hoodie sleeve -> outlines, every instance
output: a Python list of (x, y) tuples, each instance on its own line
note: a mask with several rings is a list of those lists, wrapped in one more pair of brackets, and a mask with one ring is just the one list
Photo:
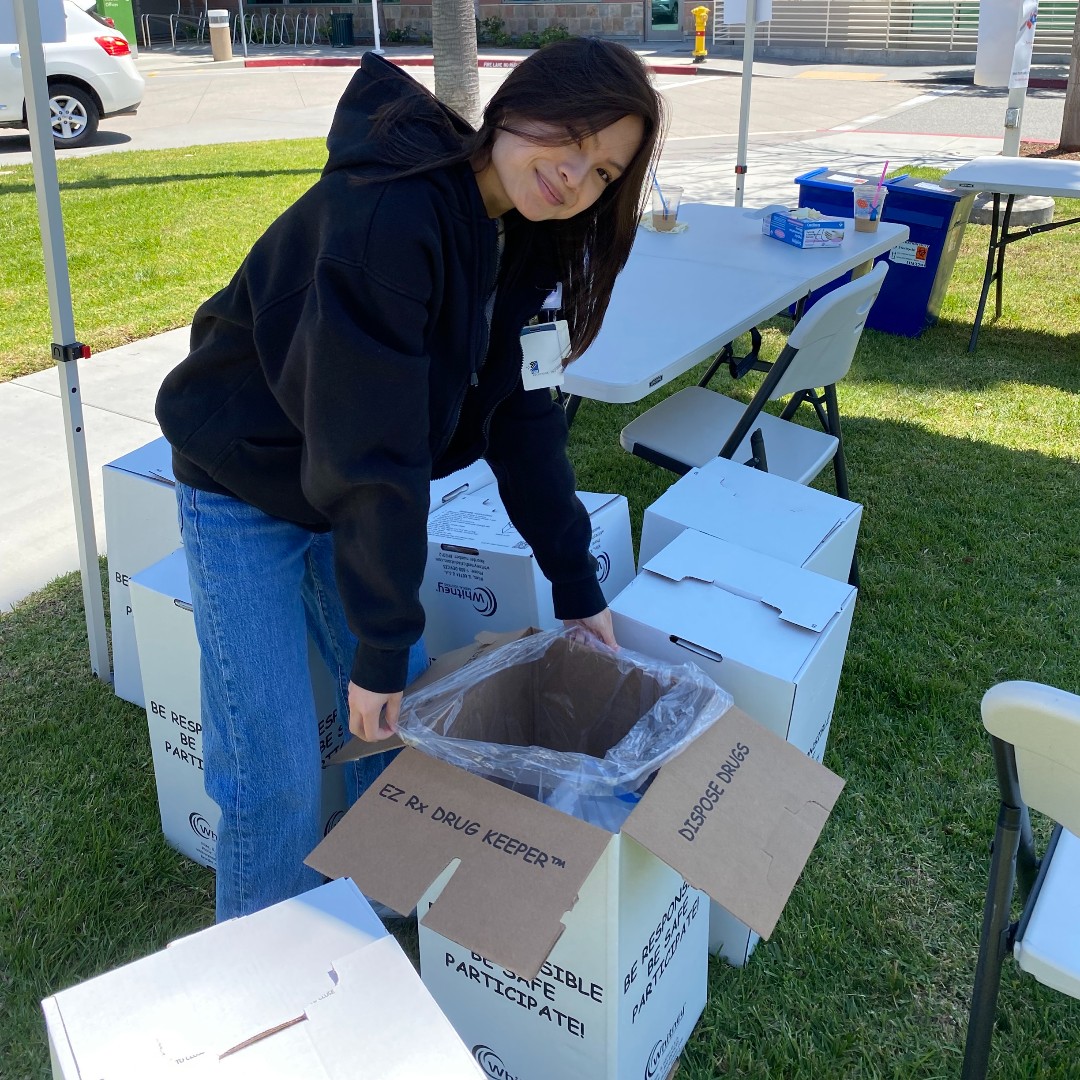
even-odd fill
[(351, 681), (377, 693), (399, 692), (405, 684), (409, 649), (422, 634), (424, 617), (418, 596), (427, 554), (426, 531), (430, 473), (427, 334), (429, 313), (441, 290), (437, 222), (425, 228), (423, 206), (404, 230), (391, 208), (372, 216), (368, 232), (353, 249), (339, 243), (324, 243), (301, 303), (285, 301), (277, 318), (273, 309), (260, 313), (255, 326), (261, 354), (281, 356), (280, 368), (267, 374), (273, 394), (305, 438), (300, 478), (305, 496), (332, 524), (337, 582), (349, 624), (359, 641), (350, 672)]
[(551, 583), (555, 617), (562, 619), (586, 618), (603, 610), (607, 605), (596, 575), (596, 562), (590, 552), (592, 526), (588, 513), (576, 495), (574, 474), (566, 453), (568, 431), (564, 413), (546, 388), (526, 391), (519, 380), (515, 390), (496, 412), (492, 420), (487, 460), (497, 478), (500, 496), (515, 527), (532, 548), (541, 569)]

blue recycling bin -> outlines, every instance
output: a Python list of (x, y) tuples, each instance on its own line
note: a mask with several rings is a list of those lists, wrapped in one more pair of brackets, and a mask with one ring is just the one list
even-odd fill
[[(889, 260), (889, 270), (880, 293), (868, 317), (867, 327), (908, 337), (916, 337), (937, 321), (976, 193), (957, 189), (950, 185), (903, 175), (884, 182), (887, 192), (880, 220), (908, 225), (909, 239), (878, 258)], [(799, 205), (850, 218), (853, 211), (853, 187), (859, 183), (879, 181), (877, 175), (865, 176), (849, 170), (821, 168), (796, 177), (800, 192)], [(811, 295), (807, 304), (849, 279), (850, 275)]]

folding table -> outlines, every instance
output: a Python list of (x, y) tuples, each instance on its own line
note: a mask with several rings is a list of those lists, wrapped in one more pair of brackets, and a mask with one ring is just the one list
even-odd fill
[(634, 403), (717, 352), (745, 332), (802, 300), (810, 293), (908, 239), (908, 226), (882, 222), (874, 233), (856, 232), (849, 219), (842, 244), (833, 248), (798, 249), (762, 234), (760, 215), (744, 208), (692, 203), (680, 208), (680, 219), (689, 225), (684, 233), (652, 233), (640, 230), (628, 263), (617, 280), (601, 332), (584, 355), (567, 367), (563, 391), (574, 399), (587, 398), (610, 403)]
[[(1020, 239), (1080, 222), (1080, 216), (1009, 231), (1011, 213), (1016, 195), (1038, 195), (1059, 198), (1080, 198), (1080, 162), (1011, 157), (987, 156), (977, 158), (947, 173), (943, 179), (961, 188), (993, 193), (993, 209), (986, 265), (980, 298), (969, 343), (969, 353), (975, 349), (990, 287), (996, 281), (995, 317), (1001, 317), (1003, 275), (1006, 246)], [(1003, 212), (1000, 205), (1002, 194), (1008, 197)]]

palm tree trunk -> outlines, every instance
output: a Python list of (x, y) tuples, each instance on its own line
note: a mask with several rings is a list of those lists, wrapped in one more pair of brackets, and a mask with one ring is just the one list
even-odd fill
[(1059, 143), (1062, 149), (1071, 150), (1080, 150), (1080, 11), (1078, 11), (1074, 28), (1071, 50), (1071, 61), (1064, 106), (1063, 119)]
[(432, 0), (432, 29), (434, 64), (434, 85), (436, 96), (474, 125), (480, 120), (480, 107), (475, 14), (473, 0)]

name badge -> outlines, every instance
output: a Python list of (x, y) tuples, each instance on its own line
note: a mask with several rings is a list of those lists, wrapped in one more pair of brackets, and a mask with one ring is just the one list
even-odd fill
[(521, 344), (523, 357), (522, 378), (525, 389), (529, 390), (562, 385), (564, 378), (564, 362), (572, 349), (567, 320), (554, 321), (525, 327), (521, 333)]

